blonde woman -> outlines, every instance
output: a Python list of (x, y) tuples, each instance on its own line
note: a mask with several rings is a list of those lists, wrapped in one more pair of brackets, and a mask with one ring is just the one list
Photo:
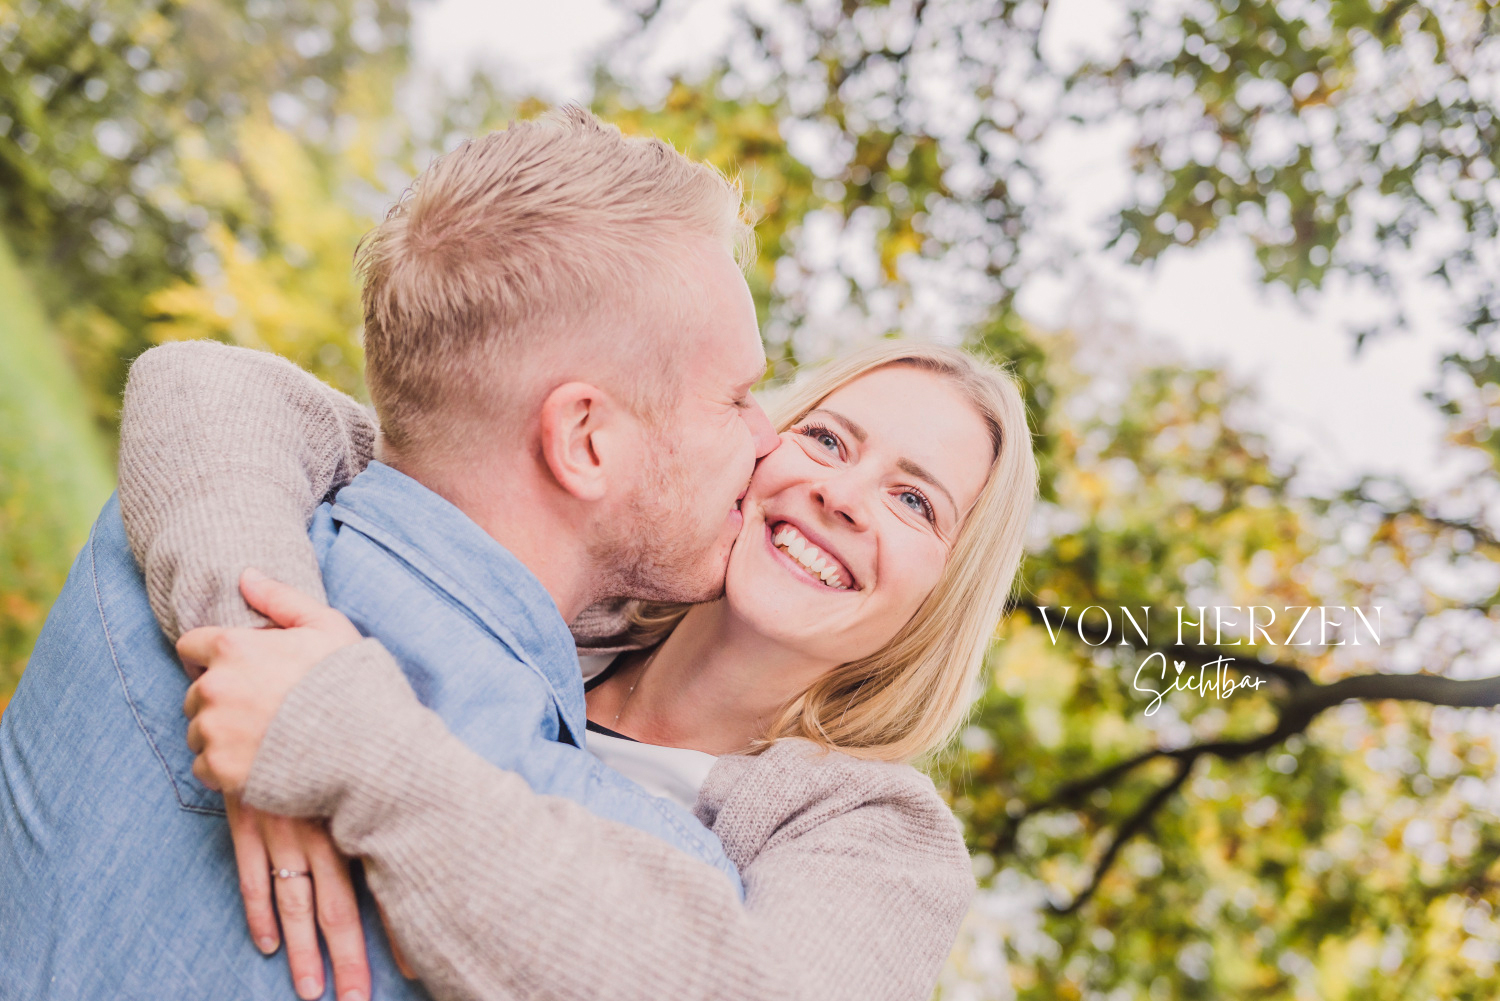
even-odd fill
[[(959, 828), (929, 780), (908, 763), (943, 746), (966, 715), (986, 648), (1012, 587), (1037, 478), (1023, 406), (1012, 377), (957, 350), (889, 341), (805, 375), (770, 408), (782, 443), (760, 461), (741, 505), (744, 522), (730, 557), (723, 598), (694, 606), (634, 606), (575, 624), (583, 652), (607, 664), (587, 688), (588, 748), (653, 791), (689, 804), (741, 872), (744, 901), (720, 873), (642, 832), (593, 816), (572, 802), (533, 794), (523, 780), (476, 757), (419, 702), (393, 658), (336, 612), (270, 581), (245, 580), (245, 598), (286, 630), (193, 630), (178, 649), (209, 669), (187, 700), (201, 775), (266, 812), (325, 819), (340, 850), (361, 860), (394, 940), (436, 998), (915, 999), (928, 995), (970, 899), (973, 882)], [(248, 405), (306, 438), (314, 498), (369, 462), (363, 435), (326, 435), (327, 422), (272, 393)], [(233, 453), (247, 505), (273, 487), (254, 470), (265, 441), (199, 441), (205, 454)], [(157, 505), (192, 505), (191, 483), (134, 483)], [(154, 600), (171, 603), (171, 576), (149, 581)], [(265, 373), (245, 373), (245, 385), (265, 386)], [(255, 563), (253, 538), (234, 550)], [(137, 553), (161, 541), (133, 537)], [(348, 407), (328, 388), (328, 407)]]

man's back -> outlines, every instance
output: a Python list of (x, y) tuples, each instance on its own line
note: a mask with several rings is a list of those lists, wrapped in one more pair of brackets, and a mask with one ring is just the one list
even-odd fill
[[(221, 798), (193, 778), (180, 707), (188, 682), (150, 612), (142, 580), (130, 554), (116, 500), (109, 501), (50, 615), (15, 697), (0, 721), (0, 858), (0, 927), (0, 998), (227, 998), (296, 997), (284, 955), (263, 956), (250, 941), (239, 900), (238, 877)], [(383, 998), (426, 996), (397, 973), (383, 935), (366, 910), (365, 928), (375, 994)]]
[[(193, 778), (181, 705), (188, 681), (155, 623), (113, 499), (99, 519), (51, 615), (15, 697), (0, 721), (0, 984), (0, 998), (216, 998), (294, 996), (284, 955), (261, 956), (245, 929), (234, 858), (219, 796)], [(394, 470), (375, 464), (319, 513), (312, 532), (332, 604), (393, 651), (423, 700), (481, 755), (526, 777), (538, 791), (571, 796), (597, 812), (651, 831), (720, 868), (728, 867), (713, 838), (682, 809), (652, 798), (561, 738), (583, 729), (583, 706), (569, 634), (537, 581), (455, 509)], [(422, 989), (400, 978), (367, 898), (363, 911), (376, 997), (423, 997)]]

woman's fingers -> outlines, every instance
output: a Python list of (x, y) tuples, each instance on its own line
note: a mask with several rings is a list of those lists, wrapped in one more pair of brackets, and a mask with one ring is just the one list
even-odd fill
[(308, 874), (272, 880), (293, 981), (299, 998), (317, 998), (324, 992), (324, 965), (318, 941), (319, 928), (327, 945), (334, 975), (335, 993), (341, 1001), (366, 1001), (370, 997), (371, 981), (357, 901), (347, 862), (338, 852), (325, 828), (313, 822), (260, 814), (261, 828), (269, 854), (269, 868)]
[(191, 770), (193, 775), (209, 790), (222, 792), (220, 784), (209, 768), (204, 757), (200, 755), (194, 759)]
[[(278, 944), (277, 913), (286, 939), (288, 963), (298, 996), (307, 1000), (321, 996), (324, 990), (324, 965), (318, 941), (319, 928), (327, 945), (333, 969), (335, 992), (340, 1001), (368, 1001), (372, 987), (359, 911), (347, 861), (337, 850), (325, 828), (314, 822), (263, 814), (228, 796), (226, 804), (248, 922), (253, 940), (264, 953), (274, 952)], [(272, 874), (280, 870), (307, 874), (283, 878)]]
[(240, 580), (241, 593), (249, 605), (266, 616), (276, 625), (282, 627), (295, 627), (305, 625), (328, 607), (322, 602), (292, 587), (270, 578), (255, 568), (248, 568), (242, 574)]
[(241, 805), (238, 797), (225, 796), (225, 805), (239, 873), (239, 882), (251, 939), (264, 954), (274, 953), (279, 945), (279, 934), (272, 896), (269, 855), (260, 833), (258, 811)]
[(318, 924), (327, 945), (335, 983), (335, 994), (339, 1001), (366, 1001), (371, 995), (370, 973), (366, 957), (364, 936), (348, 861), (339, 853), (326, 829), (305, 822), (299, 825), (303, 832), (302, 841), (313, 873)]
[(200, 669), (210, 663), (217, 651), (216, 644), (219, 637), (226, 630), (216, 627), (200, 627), (183, 634), (177, 642), (176, 649), (179, 657), (187, 667)]
[(288, 877), (274, 876), (273, 883), (276, 908), (280, 918), (293, 984), (298, 996), (308, 1001), (320, 997), (324, 988), (324, 967), (317, 937), (314, 904), (314, 884), (305, 855), (291, 818), (261, 814), (261, 831), (269, 852), (271, 869), (306, 874)]
[(320, 640), (318, 647), (326, 647), (316, 660), (342, 646), (359, 642), (362, 637), (347, 617), (318, 599), (266, 576), (251, 567), (242, 574), (240, 584), (242, 594), (250, 606), (268, 617), (275, 625), (291, 630), (305, 630)]
[(204, 701), (202, 691), (196, 680), (188, 689), (184, 698), (183, 711), (185, 716), (191, 720), (196, 717), (203, 707)]

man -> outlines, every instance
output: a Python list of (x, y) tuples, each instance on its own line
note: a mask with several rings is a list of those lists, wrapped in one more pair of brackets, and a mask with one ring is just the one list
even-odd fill
[[(421, 698), (481, 756), (526, 778), (535, 790), (574, 798), (598, 814), (650, 831), (736, 879), (717, 842), (687, 813), (604, 769), (581, 748), (585, 714), (568, 624), (595, 600), (618, 595), (693, 602), (718, 595), (752, 465), (778, 440), (749, 393), (765, 367), (749, 293), (735, 262), (750, 246), (737, 188), (659, 142), (625, 138), (577, 108), (476, 140), (433, 164), (362, 246), (367, 380), (382, 428), (379, 459), (320, 510), (308, 536), (259, 538), (288, 556), (261, 569), (327, 600), (396, 655)], [(181, 704), (189, 681), (157, 627), (114, 501), (103, 512), (52, 613), (0, 730), (0, 997), (258, 997), (336, 993), (342, 999), (422, 995), (401, 977), (371, 906), (340, 907), (343, 870), (319, 828), (227, 804), (193, 774)], [(194, 601), (234, 590), (177, 567), (177, 592), (160, 615), (170, 631), (249, 621), (247, 609)], [(227, 517), (255, 524), (265, 517), (226, 493), (165, 533), (209, 533)], [(132, 384), (165, 378), (185, 351), (210, 368), (222, 345), (196, 344), (157, 349), (137, 362)], [(240, 887), (263, 886), (273, 869), (290, 968), (278, 955), (276, 914), (240, 911)], [(289, 445), (284, 489), (297, 508), (343, 481), (337, 469), (310, 483)], [(352, 403), (343, 412), (308, 411), (308, 424), (327, 434), (365, 436), (370, 424)], [(257, 385), (222, 386), (225, 422), (254, 420)], [(325, 978), (313, 917), (314, 900), (335, 973)], [(323, 581), (302, 579), (297, 553), (316, 553)], [(137, 554), (146, 575), (163, 572), (149, 552)], [(127, 509), (124, 518), (150, 519), (160, 512)], [(126, 467), (121, 480), (152, 471)]]

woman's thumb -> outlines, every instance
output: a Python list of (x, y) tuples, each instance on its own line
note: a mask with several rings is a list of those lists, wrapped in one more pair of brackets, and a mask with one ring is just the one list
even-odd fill
[(254, 568), (247, 568), (242, 574), (240, 580), (240, 591), (250, 607), (266, 616), (277, 626), (287, 628), (305, 625), (308, 621), (326, 608), (322, 602), (290, 586), (275, 580)]

